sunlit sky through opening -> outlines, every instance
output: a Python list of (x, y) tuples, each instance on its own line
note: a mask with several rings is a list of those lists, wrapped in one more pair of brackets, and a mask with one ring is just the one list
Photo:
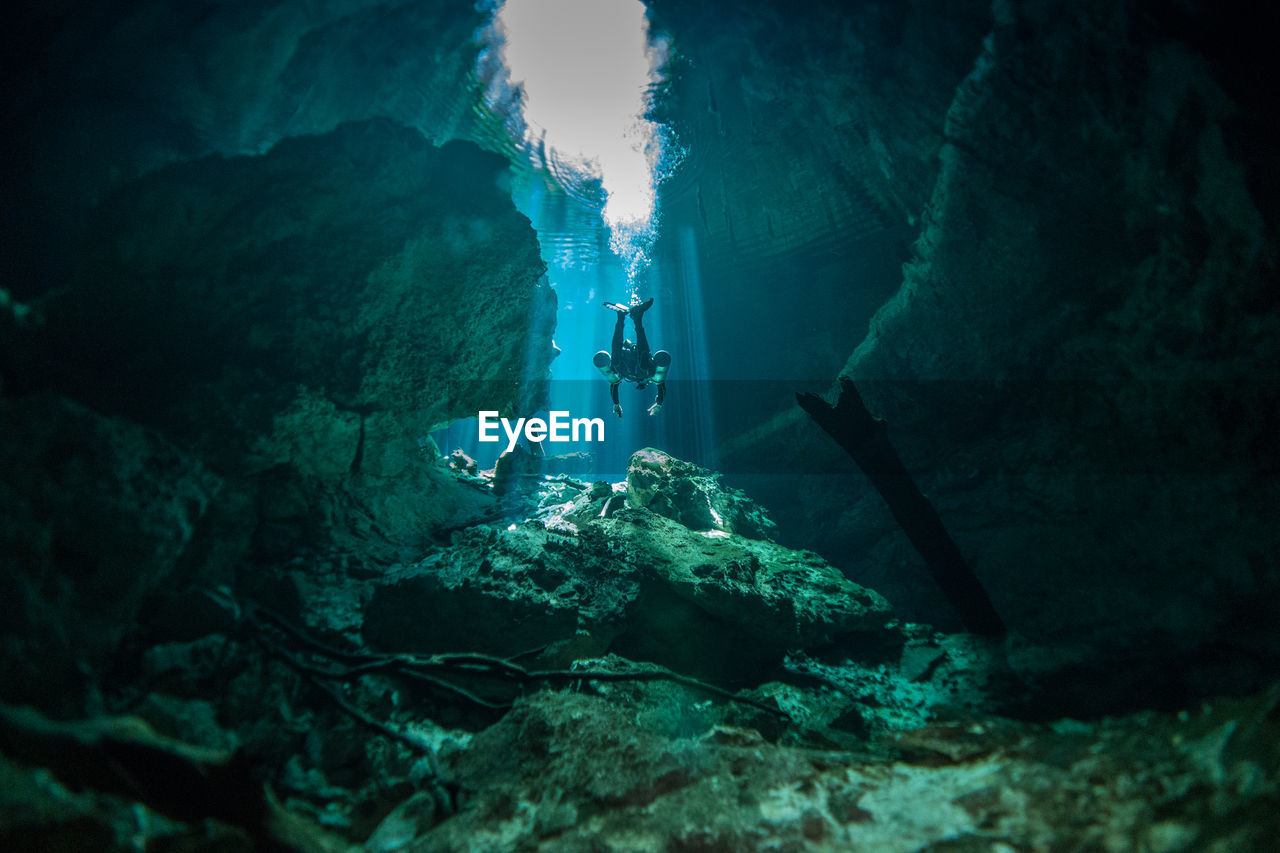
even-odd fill
[(651, 106), (652, 90), (661, 80), (668, 52), (665, 40), (650, 38), (645, 6), (638, 0), (507, 0), (497, 8), (488, 41), (498, 49), (510, 86), (520, 88), (526, 143), (549, 150), (560, 163), (600, 180), (605, 196), (602, 216), (610, 232), (610, 247), (623, 260), (631, 286), (646, 267), (656, 234), (656, 192), (667, 151), (666, 129), (645, 117)]

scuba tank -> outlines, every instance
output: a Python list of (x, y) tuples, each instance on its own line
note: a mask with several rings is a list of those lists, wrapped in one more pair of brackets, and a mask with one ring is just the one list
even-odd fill
[(621, 381), (621, 378), (617, 371), (613, 368), (611, 356), (607, 351), (601, 350), (596, 353), (593, 359), (593, 364), (611, 384), (615, 384)]
[(654, 375), (650, 381), (654, 383), (659, 383), (663, 382), (670, 366), (672, 361), (670, 353), (664, 350), (658, 350), (652, 357), (655, 366)]

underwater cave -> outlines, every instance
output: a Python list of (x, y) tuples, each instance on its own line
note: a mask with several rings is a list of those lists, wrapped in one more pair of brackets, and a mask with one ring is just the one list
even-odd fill
[(1140, 851), (1273, 850), (1280, 833), (1280, 137), (1276, 11), (1196, 0), (824, 0), (682, 3), (671, 0), (271, 0), (231, 3), (18, 1), (0, 32), (9, 129), (0, 140), (0, 731), (0, 848), (18, 851)]

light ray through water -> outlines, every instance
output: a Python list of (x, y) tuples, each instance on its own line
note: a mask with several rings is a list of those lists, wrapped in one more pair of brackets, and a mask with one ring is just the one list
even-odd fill
[[(680, 282), (667, 282), (652, 255), (658, 232), (658, 190), (664, 179), (675, 171), (685, 155), (668, 128), (647, 118), (661, 85), (670, 50), (667, 40), (650, 32), (645, 6), (638, 0), (508, 0), (491, 5), (492, 23), (477, 34), (484, 47), (477, 69), (487, 86), (485, 97), (489, 112), (501, 118), (510, 142), (530, 168), (516, 168), (511, 187), (513, 200), (534, 226), (558, 301), (556, 340), (563, 354), (552, 363), (549, 408), (607, 420), (605, 443), (547, 445), (547, 453), (587, 452), (593, 456), (597, 478), (621, 479), (632, 451), (647, 445), (666, 447), (710, 427), (687, 393), (670, 394), (667, 409), (654, 418), (645, 414), (655, 394), (653, 385), (640, 392), (627, 382), (619, 389), (625, 415), (614, 417), (607, 384), (591, 363), (593, 353), (608, 348), (617, 314), (602, 307), (604, 300), (636, 303), (652, 295), (660, 298), (643, 320), (653, 349), (667, 349), (675, 356), (672, 377), (688, 379), (698, 371), (690, 349), (701, 341), (700, 328), (689, 328), (688, 295), (681, 299)], [(487, 468), (499, 450), (492, 445), (476, 446), (473, 419), (439, 437), (450, 447), (461, 444)], [(670, 341), (663, 337), (664, 318), (684, 335)], [(627, 321), (626, 335), (634, 341), (633, 323)]]
[(624, 263), (629, 294), (634, 295), (639, 277), (648, 266), (657, 228), (657, 186), (680, 154), (666, 127), (647, 118), (669, 54), (667, 39), (650, 35), (645, 6), (638, 0), (506, 0), (496, 7), (491, 25), (481, 35), (489, 51), (497, 54), (499, 69), (492, 70), (487, 97), (491, 104), (519, 104), (526, 151), (563, 186), (582, 200), (591, 201), (579, 183), (598, 183), (597, 205), (603, 195), (601, 216), (610, 233), (610, 247)]

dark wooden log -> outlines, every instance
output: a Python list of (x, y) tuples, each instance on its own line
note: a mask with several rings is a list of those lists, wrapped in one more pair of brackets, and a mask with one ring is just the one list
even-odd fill
[(815, 394), (797, 394), (797, 402), (858, 464), (887, 503), (892, 514), (922, 557), (967, 630), (975, 634), (998, 635), (1006, 630), (988, 596), (943, 525), (935, 509), (915, 484), (889, 440), (885, 424), (870, 413), (852, 381), (841, 376), (841, 394), (834, 407)]

